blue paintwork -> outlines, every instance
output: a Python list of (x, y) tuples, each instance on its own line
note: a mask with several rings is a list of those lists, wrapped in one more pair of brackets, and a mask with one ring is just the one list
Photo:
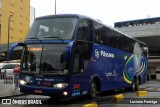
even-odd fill
[[(101, 91), (111, 90), (121, 88), (128, 87), (132, 85), (128, 83), (124, 80), (123, 74), (125, 70), (126, 67), (127, 67), (129, 74), (129, 76), (132, 80), (134, 75), (138, 76), (139, 74), (136, 75), (135, 72), (134, 59), (130, 60), (130, 63), (126, 66), (126, 64), (129, 59), (132, 55), (132, 53), (127, 52), (106, 46), (105, 45), (93, 44), (93, 48), (92, 53), (93, 60), (89, 62), (86, 68), (82, 73), (75, 75), (71, 75), (64, 77), (58, 77), (58, 78), (62, 78), (58, 81), (56, 81), (58, 84), (58, 82), (62, 83), (61, 82), (69, 83), (69, 86), (65, 89), (59, 90), (61, 89), (48, 88), (48, 90), (47, 92), (47, 88), (41, 87), (37, 87), (35, 83), (33, 86), (24, 85), (20, 85), (21, 91), (21, 92), (26, 93), (30, 93), (35, 94), (33, 91), (37, 89), (38, 89), (42, 90), (44, 95), (53, 95), (57, 93), (61, 93), (60, 95), (62, 94), (64, 90), (68, 92), (69, 92), (68, 98), (69, 97), (77, 96), (80, 94), (81, 96), (83, 92), (86, 91), (88, 92), (86, 93), (90, 93), (90, 84), (92, 80), (94, 77), (98, 77), (100, 80), (101, 85), (100, 90)], [(73, 43), (73, 41), (69, 43), (68, 44), (65, 49), (66, 55), (66, 60), (71, 60), (70, 53), (71, 55), (71, 50)], [(146, 65), (146, 66), (143, 71), (140, 75), (142, 80), (141, 83), (145, 83), (146, 81), (147, 60), (147, 59), (148, 58), (145, 58), (143, 59)], [(112, 56), (103, 56), (101, 53), (101, 51), (112, 54), (110, 55)], [(73, 88), (75, 84), (80, 84), (80, 88), (76, 89)], [(20, 79), (23, 79), (27, 77), (27, 75), (22, 74), (21, 76), (20, 74)], [(35, 82), (37, 82), (35, 79), (34, 75), (31, 80)], [(45, 77), (54, 79), (58, 76), (54, 76), (50, 77)], [(52, 85), (56, 82), (55, 81), (51, 83), (53, 83)], [(97, 56), (97, 52), (99, 52), (99, 53)], [(127, 56), (127, 57), (125, 60), (124, 58)]]
[[(134, 76), (139, 77), (141, 77), (141, 83), (145, 83), (146, 82), (147, 68), (147, 58), (145, 57), (141, 57), (137, 56), (132, 53), (127, 52), (107, 46), (94, 43), (92, 47), (92, 60), (89, 61), (87, 66), (84, 70), (84, 71), (76, 75), (72, 75), (70, 74), (66, 76), (49, 76), (39, 77), (42, 79), (36, 80), (37, 77), (33, 75), (28, 75), (21, 73), (19, 79), (24, 80), (28, 79), (29, 77), (32, 83), (29, 85), (20, 85), (21, 93), (38, 94), (33, 91), (38, 90), (42, 90), (42, 95), (46, 95), (58, 97), (64, 97), (62, 93), (65, 91), (69, 92), (67, 97), (71, 97), (84, 95), (90, 93), (90, 88), (91, 82), (95, 77), (99, 78), (100, 82), (100, 91), (103, 91), (116, 89), (121, 88), (128, 87), (132, 85), (131, 82), (132, 81)], [(71, 53), (72, 48), (74, 44), (74, 40), (63, 40), (65, 41), (59, 40), (32, 40), (26, 39), (25, 43), (23, 43), (27, 45), (38, 44), (59, 44), (66, 43), (68, 44), (64, 50), (65, 50), (65, 59), (66, 61), (70, 61), (72, 60)], [(69, 86), (63, 89), (56, 89), (52, 87), (47, 87), (43, 86), (44, 78), (47, 79), (52, 79), (55, 81), (51, 81), (52, 85), (56, 83), (69, 83)], [(135, 66), (135, 58), (138, 58), (139, 64)], [(76, 15), (72, 15), (78, 17), (82, 19), (87, 17)], [(14, 47), (18, 46), (18, 44), (17, 44), (12, 47), (10, 52), (12, 52)], [(48, 17), (52, 19), (53, 16)], [(105, 52), (105, 54), (104, 55), (101, 53)], [(38, 18), (35, 20), (41, 19), (41, 18)], [(37, 83), (40, 82), (39, 86)], [(59, 16), (55, 16), (53, 17), (57, 17)], [(41, 17), (43, 18), (47, 18), (45, 17)], [(136, 41), (138, 40), (132, 39)], [(137, 73), (134, 72), (137, 71)]]
[(58, 44), (68, 43), (72, 41), (73, 40), (28, 40), (28, 38), (25, 42), (25, 44), (53, 44), (58, 43), (56, 44), (60, 43)]
[[(37, 94), (52, 96), (57, 97), (55, 98), (59, 97), (63, 97), (63, 92), (65, 91), (69, 92), (69, 88), (67, 87), (68, 88), (56, 89), (52, 86), (57, 83), (65, 83), (63, 82), (69, 83), (69, 76), (61, 77), (63, 76), (55, 76), (57, 77), (47, 76), (40, 77), (33, 75), (26, 75), (22, 73), (21, 73), (19, 78), (22, 80), (23, 80), (27, 81), (28, 85), (21, 85), (19, 86), (21, 90), (20, 90), (22, 93)], [(48, 86), (44, 85), (44, 82), (49, 82), (52, 83)], [(33, 92), (36, 90), (42, 90), (42, 93), (37, 93)]]

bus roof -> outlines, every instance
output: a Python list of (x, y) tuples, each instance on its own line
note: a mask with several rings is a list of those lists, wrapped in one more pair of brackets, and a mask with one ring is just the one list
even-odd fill
[(75, 17), (79, 18), (84, 17), (82, 15), (74, 14), (59, 14), (55, 15), (50, 15), (38, 17), (34, 20), (41, 19), (51, 18), (60, 17)]
[(86, 19), (86, 18), (94, 21), (100, 23), (105, 26), (111, 29), (124, 35), (129, 38), (142, 44), (146, 46), (147, 46), (145, 43), (137, 39), (122, 32), (118, 30), (111, 26), (107, 25), (103, 23), (99, 20), (94, 19), (90, 17), (78, 14), (59, 14), (55, 15), (50, 15), (38, 17), (34, 20), (36, 20), (50, 18), (54, 18), (58, 17), (56, 18), (61, 17), (76, 17), (80, 19)]

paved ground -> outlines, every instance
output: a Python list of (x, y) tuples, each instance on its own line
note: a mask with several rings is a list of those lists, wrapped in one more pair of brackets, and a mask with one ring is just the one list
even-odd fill
[(141, 86), (140, 85), (140, 90), (145, 90), (151, 92), (160, 92), (160, 81), (148, 81), (147, 83)]
[(6, 78), (4, 74), (0, 74), (0, 98), (10, 96), (17, 95), (21, 94), (18, 89), (19, 88), (16, 88), (13, 79), (14, 81), (14, 75), (12, 75)]
[(16, 95), (20, 95), (21, 94), (18, 89), (19, 88), (15, 88), (14, 84), (1, 84), (0, 82), (0, 98), (3, 97), (12, 96)]
[[(159, 93), (160, 87), (160, 82), (158, 81), (150, 81), (145, 84), (141, 86), (140, 85), (140, 90), (146, 90), (148, 91), (148, 95), (143, 97), (140, 97), (136, 96), (136, 92), (132, 92), (128, 91), (129, 92), (119, 91), (114, 92), (116, 93), (107, 92), (105, 93), (101, 96), (99, 96), (95, 99), (88, 99), (85, 97), (80, 97), (75, 99), (64, 101), (56, 101), (52, 99), (50, 99), (50, 97), (44, 96), (30, 95), (26, 95), (13, 97), (11, 98), (17, 99), (15, 98), (22, 99), (30, 99), (34, 98), (36, 99), (41, 98), (40, 100), (42, 101), (42, 105), (35, 105), (31, 104), (28, 106), (33, 107), (31, 106), (35, 107), (44, 106), (44, 105), (47, 107), (82, 107), (82, 105), (94, 102), (97, 102), (98, 106), (99, 107), (159, 107), (160, 105), (160, 91)], [(115, 94), (122, 94), (120, 93), (124, 94), (124, 99), (117, 101), (114, 99), (113, 98)], [(5, 107), (11, 106), (14, 107), (25, 107), (29, 105), (19, 105), (15, 104), (17, 105), (2, 105)], [(154, 104), (154, 103), (158, 103), (159, 104)], [(137, 100), (137, 103), (133, 103), (136, 102)], [(2, 106), (1, 104), (0, 106)]]

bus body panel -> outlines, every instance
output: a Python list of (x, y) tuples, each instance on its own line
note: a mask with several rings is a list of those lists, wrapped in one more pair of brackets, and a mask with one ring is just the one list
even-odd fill
[[(32, 75), (27, 75), (22, 73), (19, 78), (21, 79), (19, 80), (25, 80), (27, 83), (27, 85), (21, 85), (20, 83), (20, 91), (23, 93), (33, 94), (46, 95), (56, 97), (66, 97), (63, 94), (64, 91), (68, 92), (70, 92), (69, 88), (68, 87), (66, 88), (58, 89), (54, 88), (54, 84), (59, 83), (69, 83), (69, 76), (51, 76), (53, 75), (48, 76), (36, 75), (38, 76)], [(67, 93), (69, 94), (71, 93)]]
[(94, 69), (94, 73), (99, 75), (101, 79), (101, 91), (116, 89), (121, 88), (128, 87), (132, 85), (132, 81), (134, 76), (138, 77), (139, 75), (141, 78), (141, 83), (145, 83), (146, 81), (147, 60), (147, 58), (142, 56), (138, 56), (134, 54), (117, 49), (107, 46), (96, 44), (95, 43), (92, 54), (94, 61), (94, 65), (91, 66), (94, 66), (93, 71)]
[[(40, 33), (34, 31), (31, 27), (32, 32), (30, 32), (24, 43), (25, 44), (19, 44), (25, 48), (29, 48), (26, 46), (40, 46), (42, 52), (39, 54), (40, 64), (46, 61), (46, 57), (49, 52), (44, 51), (53, 46), (53, 50), (50, 48), (50, 53), (54, 54), (48, 58), (55, 57), (55, 59), (51, 64), (56, 65), (57, 60), (57, 65), (62, 61), (57, 58), (62, 54), (63, 61), (69, 62), (67, 70), (70, 72), (66, 75), (58, 75), (41, 73), (43, 66), (39, 66), (39, 74), (35, 74), (31, 72), (30, 73), (24, 73), (24, 68), (20, 74), (19, 80), (27, 81), (27, 84), (20, 84), (20, 91), (23, 93), (43, 95), (46, 95), (57, 98), (66, 98), (79, 96), (86, 95), (91, 93), (91, 84), (94, 79), (98, 79), (99, 83), (97, 85), (101, 88), (97, 91), (102, 91), (113, 90), (121, 88), (130, 87), (132, 86), (132, 82), (135, 77), (139, 79), (141, 84), (145, 83), (147, 79), (147, 56), (138, 53), (142, 53), (143, 48), (139, 45), (146, 46), (145, 44), (108, 26), (103, 25), (102, 23), (87, 17), (78, 15), (56, 15), (54, 16), (42, 17), (35, 20), (37, 24), (42, 23), (42, 27), (47, 34), (51, 29), (55, 33), (59, 30), (59, 35), (51, 35), (45, 34), (43, 39), (37, 38)], [(96, 36), (94, 26), (95, 22), (100, 24), (96, 29), (101, 28), (99, 27), (105, 26), (106, 31), (108, 31), (106, 37), (115, 36), (119, 33), (119, 37), (123, 37), (120, 40), (120, 44), (124, 38), (133, 42), (132, 47), (133, 48), (130, 52), (126, 49), (122, 49), (125, 47), (117, 47), (111, 46), (107, 44), (99, 43), (93, 40), (94, 36)], [(87, 50), (92, 53), (91, 54), (88, 59), (83, 60), (85, 65), (84, 69), (80, 69), (75, 74), (73, 69), (75, 65), (73, 59), (74, 61), (76, 51), (73, 51), (76, 46), (76, 43), (78, 43), (77, 48), (82, 44), (81, 50), (78, 51), (84, 51), (86, 48), (82, 46), (93, 45)], [(76, 36), (87, 29), (81, 30), (82, 32), (78, 33), (78, 29), (80, 26), (87, 25), (87, 22), (88, 19), (92, 23), (88, 25), (91, 25), (92, 32), (88, 37), (91, 41), (83, 40), (77, 40)], [(58, 17), (59, 18), (73, 18), (73, 22), (78, 22), (74, 26), (72, 30), (72, 35), (62, 38), (59, 37), (65, 34), (65, 29), (70, 27), (60, 22), (65, 22), (66, 20), (59, 21)], [(54, 85), (59, 83), (67, 83), (68, 85), (64, 88), (55, 88)], [(55, 20), (55, 28), (47, 28), (52, 26), (53, 23), (45, 24), (50, 20), (54, 21), (52, 19), (56, 18), (57, 22)], [(21, 63), (21, 68), (23, 68), (23, 60)], [(33, 26), (33, 27), (38, 32), (38, 28)], [(116, 41), (116, 38), (112, 38), (110, 39)], [(64, 95), (64, 92), (67, 92), (67, 95)], [(80, 24), (81, 21), (84, 21), (84, 23)], [(13, 50), (13, 46), (10, 52), (14, 51)], [(37, 33), (37, 37), (33, 33)], [(114, 33), (116, 35), (108, 35)], [(60, 53), (55, 51), (60, 50)], [(56, 70), (61, 72), (61, 69)], [(60, 44), (62, 47), (58, 48)], [(63, 29), (57, 30), (62, 27)], [(78, 55), (82, 54), (77, 52)], [(55, 38), (50, 38), (52, 36)], [(128, 48), (127, 45), (125, 48)], [(44, 57), (44, 53), (46, 56)], [(22, 56), (22, 58), (26, 56)]]
[[(68, 95), (71, 97), (89, 94), (90, 88), (90, 83), (94, 77), (98, 77), (100, 80), (101, 86), (100, 91), (103, 91), (117, 89), (131, 86), (131, 82), (130, 84), (126, 82), (125, 81), (123, 75), (126, 66), (127, 58), (129, 59), (132, 55), (131, 53), (126, 52), (107, 46), (96, 44), (93, 45), (92, 55), (94, 60), (89, 62), (84, 72), (80, 73), (76, 75), (73, 75), (64, 80), (62, 78), (64, 77), (58, 77), (60, 78), (65, 82), (69, 83), (70, 85), (71, 86), (67, 88), (67, 92), (71, 93)], [(64, 90), (63, 90), (48, 88), (51, 91), (47, 91), (47, 87), (45, 88), (38, 87), (34, 88), (33, 86), (21, 86), (20, 84), (20, 87), (23, 93), (28, 93), (37, 94), (39, 93), (35, 93), (34, 90), (43, 90), (43, 93), (40, 94), (49, 95), (57, 95), (54, 93), (61, 93), (60, 95), (62, 94)], [(129, 72), (133, 73), (132, 74), (132, 78), (133, 78), (134, 70), (134, 61), (132, 58), (132, 62), (128, 65)], [(145, 82), (145, 76), (143, 76), (147, 74), (143, 72), (142, 74), (141, 72), (141, 77), (144, 77), (144, 78), (141, 78), (142, 83), (143, 83)], [(69, 49), (72, 47), (73, 43), (72, 42), (66, 47), (69, 47), (65, 49), (71, 50)], [(23, 79), (23, 76), (20, 75), (20, 79)], [(50, 77), (50, 78), (54, 79), (54, 77)], [(127, 56), (127, 57), (125, 60), (124, 58)], [(35, 79), (36, 78), (32, 79), (34, 81)], [(143, 70), (146, 70), (146, 66), (145, 69)], [(63, 81), (58, 81), (61, 82)], [(31, 91), (26, 91), (29, 90)], [(107, 54), (108, 52), (108, 56)]]

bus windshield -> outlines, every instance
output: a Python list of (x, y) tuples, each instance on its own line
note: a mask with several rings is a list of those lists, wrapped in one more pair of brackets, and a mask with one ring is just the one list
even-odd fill
[(72, 17), (64, 17), (62, 18), (58, 17), (59, 18), (55, 17), (56, 18), (40, 19), (35, 20), (33, 24), (29, 33), (28, 34), (27, 39), (32, 39), (37, 38), (42, 40), (45, 39), (56, 39), (60, 40), (67, 39), (72, 39), (75, 27), (77, 23), (77, 20), (79, 19)]
[(36, 45), (34, 46), (29, 47), (31, 48), (26, 47), (28, 48), (24, 48), (23, 53), (23, 57), (21, 62), (21, 66), (22, 72), (28, 72), (37, 74), (41, 73), (38, 71), (40, 71), (39, 66), (40, 68), (40, 62), (42, 47), (42, 45)]
[(22, 60), (21, 63), (22, 72), (26, 73), (35, 74), (45, 74), (60, 75), (64, 75), (69, 73), (68, 70), (68, 64), (64, 59), (64, 50), (67, 44), (54, 44), (56, 45), (48, 44), (38, 44), (34, 45), (28, 45), (28, 47), (24, 49), (23, 54)]

